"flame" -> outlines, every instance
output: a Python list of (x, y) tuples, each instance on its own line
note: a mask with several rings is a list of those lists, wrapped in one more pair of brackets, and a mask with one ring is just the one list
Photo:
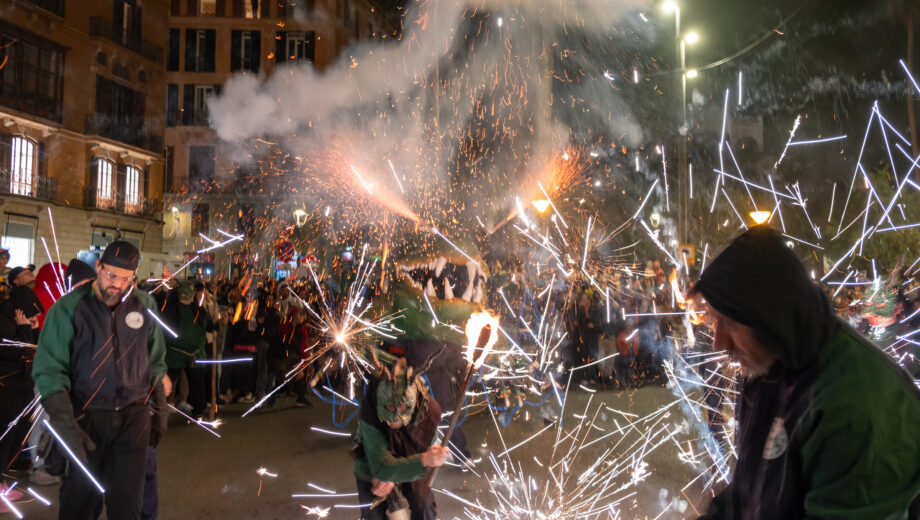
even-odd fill
[(671, 286), (672, 292), (678, 305), (681, 309), (685, 309), (687, 306), (687, 301), (681, 291), (679, 285), (677, 278), (677, 269), (672, 269), (669, 277)]
[[(465, 357), (469, 362), (474, 364), (474, 368), (479, 369), (488, 353), (497, 342), (498, 338), (498, 329), (499, 325), (498, 318), (493, 316), (486, 312), (476, 312), (471, 315), (466, 324), (465, 331), (467, 341)], [(474, 357), (477, 344), (481, 331), (485, 326), (491, 326), (491, 330), (489, 338), (486, 344), (482, 349), (482, 353), (478, 357), (478, 359)]]
[(237, 306), (236, 307), (232, 323), (235, 324), (239, 321), (242, 310), (242, 302), (238, 302)]

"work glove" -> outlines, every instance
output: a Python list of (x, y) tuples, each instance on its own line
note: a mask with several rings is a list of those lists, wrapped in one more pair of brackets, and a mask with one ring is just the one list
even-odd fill
[[(90, 437), (80, 426), (75, 417), (69, 393), (63, 391), (51, 395), (43, 399), (41, 403), (49, 417), (50, 424), (82, 464), (87, 465), (87, 451), (94, 451), (97, 447)], [(61, 449), (61, 455), (65, 454), (66, 450)]]
[(166, 398), (165, 387), (161, 384), (157, 384), (152, 394), (152, 409), (150, 437), (150, 446), (156, 448), (163, 435), (167, 431), (167, 426), (169, 413)]

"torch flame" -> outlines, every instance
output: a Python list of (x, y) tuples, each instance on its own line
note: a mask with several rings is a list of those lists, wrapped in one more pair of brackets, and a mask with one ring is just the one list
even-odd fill
[(678, 306), (682, 309), (686, 308), (687, 302), (681, 291), (677, 278), (677, 269), (672, 269), (669, 277), (670, 281), (671, 288)]
[[(498, 329), (499, 325), (497, 317), (492, 316), (486, 312), (476, 312), (471, 315), (467, 322), (465, 329), (467, 340), (466, 352), (465, 356), (468, 361), (474, 365), (474, 369), (479, 369), (488, 353), (498, 340)], [(480, 336), (486, 326), (491, 328), (486, 340)], [(479, 349), (483, 352), (477, 358), (474, 351)]]

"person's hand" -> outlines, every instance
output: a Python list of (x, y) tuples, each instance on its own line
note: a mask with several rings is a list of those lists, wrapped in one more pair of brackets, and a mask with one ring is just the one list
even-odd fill
[(165, 394), (167, 396), (171, 395), (173, 387), (173, 384), (171, 380), (168, 375), (164, 374), (162, 381), (162, 384), (164, 388)]
[(14, 309), (14, 318), (17, 325), (32, 325), (32, 323), (25, 315), (21, 309)]
[(387, 496), (391, 492), (395, 485), (394, 482), (385, 481), (381, 481), (376, 479), (372, 479), (372, 488), (371, 490), (374, 495), (378, 497), (383, 497)]
[(422, 454), (422, 464), (427, 467), (439, 467), (445, 463), (448, 453), (448, 449), (441, 445), (433, 446), (427, 451)]

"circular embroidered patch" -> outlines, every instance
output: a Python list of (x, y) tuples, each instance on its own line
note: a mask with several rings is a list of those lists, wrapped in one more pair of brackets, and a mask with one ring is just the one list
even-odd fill
[(127, 326), (133, 329), (138, 329), (142, 327), (144, 323), (144, 317), (140, 312), (134, 311), (127, 314), (125, 318), (125, 322)]

